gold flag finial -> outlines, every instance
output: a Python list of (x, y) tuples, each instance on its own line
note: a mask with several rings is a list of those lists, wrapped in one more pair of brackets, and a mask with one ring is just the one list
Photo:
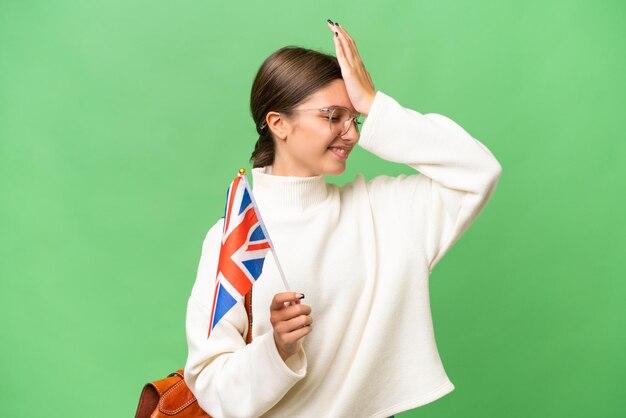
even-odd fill
[(246, 170), (244, 168), (240, 168), (239, 173), (240, 175), (244, 175), (246, 174)]

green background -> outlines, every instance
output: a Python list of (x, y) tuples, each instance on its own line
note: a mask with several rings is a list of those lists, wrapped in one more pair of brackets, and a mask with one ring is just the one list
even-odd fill
[[(336, 19), (352, 33), (377, 88), (418, 112), (446, 114), (492, 150), (504, 168), (498, 189), (480, 218), (434, 270), (431, 283), (433, 316), (440, 354), (456, 390), (444, 398), (400, 417), (626, 417), (626, 274), (625, 175), (626, 7), (622, 1), (412, 1), (368, 3), (350, 0), (248, 2), (104, 0), (0, 1), (0, 264), (1, 284), (0, 403), (3, 417), (132, 417), (142, 385), (184, 365), (186, 354), (184, 323), (186, 300), (194, 280), (204, 234), (222, 214), (225, 189), (239, 167), (246, 165), (256, 137), (248, 107), (251, 82), (262, 60), (282, 45), (298, 45), (335, 53), (325, 19)], [(410, 172), (358, 149), (343, 176), (330, 181), (346, 182), (362, 171), (367, 177)]]

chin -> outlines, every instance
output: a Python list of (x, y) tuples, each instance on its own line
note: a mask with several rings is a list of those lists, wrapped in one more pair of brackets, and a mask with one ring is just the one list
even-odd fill
[(345, 163), (344, 165), (332, 167), (327, 167), (329, 168), (322, 173), (325, 175), (330, 175), (337, 176), (343, 174), (346, 168)]

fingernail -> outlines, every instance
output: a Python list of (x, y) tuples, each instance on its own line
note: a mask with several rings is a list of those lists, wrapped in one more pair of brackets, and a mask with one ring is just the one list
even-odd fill
[(304, 294), (300, 293), (296, 293), (296, 297), (299, 299), (303, 299), (305, 296)]
[(339, 26), (339, 23), (337, 22), (335, 22), (334, 25)]
[(328, 19), (327, 18), (327, 22), (331, 24), (333, 24), (332, 20)]
[(335, 32), (335, 36), (338, 37), (338, 32)]

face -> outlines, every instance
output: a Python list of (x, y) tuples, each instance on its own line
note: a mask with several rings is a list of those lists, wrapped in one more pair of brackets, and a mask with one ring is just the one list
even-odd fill
[(353, 123), (345, 134), (341, 136), (341, 126), (331, 131), (329, 127), (329, 114), (315, 110), (331, 106), (340, 106), (350, 109), (351, 112), (355, 112), (346, 90), (344, 80), (338, 79), (332, 82), (312, 95), (304, 102), (298, 105), (295, 112), (290, 116), (279, 114), (282, 120), (279, 133), (276, 137), (276, 151), (272, 174), (278, 175), (304, 177), (323, 175), (339, 175), (345, 170), (348, 157), (358, 140), (359, 133)]

